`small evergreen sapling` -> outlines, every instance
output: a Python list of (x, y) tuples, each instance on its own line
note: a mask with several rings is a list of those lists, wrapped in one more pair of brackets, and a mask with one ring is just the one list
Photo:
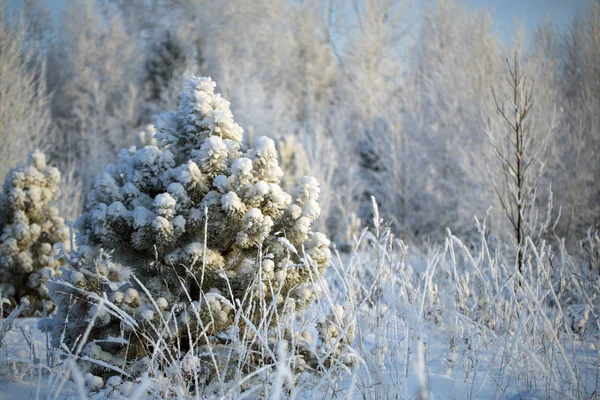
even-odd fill
[[(89, 333), (92, 340), (82, 350), (86, 355), (121, 367), (125, 365), (142, 370), (160, 336), (183, 352), (209, 344), (224, 344), (238, 328), (250, 325), (276, 324), (280, 315), (307, 307), (315, 294), (314, 278), (324, 273), (330, 259), (329, 241), (324, 234), (311, 231), (311, 225), (319, 216), (319, 185), (313, 177), (303, 177), (290, 195), (281, 188), (282, 171), (279, 166), (274, 142), (266, 137), (259, 138), (252, 149), (241, 151), (243, 129), (235, 123), (227, 101), (214, 92), (215, 84), (210, 78), (193, 77), (185, 82), (178, 110), (160, 115), (154, 120), (158, 146), (121, 150), (118, 165), (110, 165), (97, 179), (89, 198), (87, 210), (77, 221), (79, 250), (71, 253), (63, 279), (53, 282), (51, 292), (58, 309), (53, 318), (42, 323), (42, 327), (51, 331), (56, 345), (62, 340), (70, 348), (75, 348), (91, 319), (95, 325)], [(98, 306), (104, 299), (121, 310)], [(93, 373), (105, 374), (107, 369), (96, 365)], [(278, 315), (264, 316), (266, 308)]]
[(67, 242), (68, 230), (56, 207), (52, 205), (59, 195), (60, 172), (56, 168), (47, 166), (44, 154), (37, 149), (29, 154), (27, 164), (11, 169), (5, 181), (1, 200), (0, 223), (0, 289), (3, 295), (18, 305), (23, 297), (28, 297), (31, 303), (29, 313), (42, 312), (45, 301), (47, 309), (51, 309), (46, 286), (46, 281), (57, 273), (60, 261), (56, 259), (55, 244)]

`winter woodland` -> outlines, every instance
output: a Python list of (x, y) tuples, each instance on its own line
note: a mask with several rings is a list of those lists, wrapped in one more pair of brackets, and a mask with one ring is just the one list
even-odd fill
[(593, 0), (576, 12), (567, 28), (548, 20), (528, 30), (519, 22), (508, 39), (501, 39), (491, 10), (474, 11), (460, 0), (411, 1), (407, 0), (68, 0), (58, 19), (45, 0), (0, 1), (0, 235), (0, 398), (162, 399), (173, 398), (401, 398), (588, 399), (600, 394), (600, 1)]

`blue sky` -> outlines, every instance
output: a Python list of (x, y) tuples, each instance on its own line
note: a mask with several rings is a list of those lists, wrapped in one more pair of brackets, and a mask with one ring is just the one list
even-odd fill
[(534, 28), (546, 18), (552, 21), (562, 30), (566, 29), (571, 21), (577, 10), (581, 10), (592, 3), (592, 0), (463, 0), (470, 9), (477, 10), (485, 8), (492, 10), (497, 26), (498, 32), (504, 41), (513, 36), (514, 30), (514, 21), (516, 19), (524, 23), (526, 30), (527, 39), (531, 39), (531, 34)]
[[(565, 29), (568, 25), (574, 14), (577, 9), (582, 9), (587, 5), (591, 4), (592, 0), (463, 0), (471, 10), (477, 10), (488, 8), (492, 10), (495, 20), (497, 30), (503, 40), (510, 40), (514, 31), (514, 21), (517, 19), (525, 24), (527, 39), (530, 39), (532, 30), (545, 18), (552, 20), (560, 29)], [(57, 18), (68, 2), (68, 0), (46, 0), (50, 7), (54, 16)], [(20, 4), (22, 0), (11, 0), (12, 5), (16, 5)], [(424, 0), (414, 0), (417, 4)]]

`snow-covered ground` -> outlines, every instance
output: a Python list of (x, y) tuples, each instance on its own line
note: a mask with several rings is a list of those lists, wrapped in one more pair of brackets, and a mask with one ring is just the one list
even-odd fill
[[(545, 378), (542, 369), (510, 366), (508, 361), (518, 364), (520, 357), (526, 357), (526, 349), (520, 349), (519, 343), (511, 343), (510, 338), (489, 338), (484, 349), (469, 350), (466, 340), (459, 344), (454, 354), (449, 351), (449, 330), (426, 324), (423, 328), (423, 364), (420, 360), (419, 345), (414, 343), (414, 338), (404, 338), (400, 343), (388, 338), (379, 343), (375, 334), (368, 334), (360, 347), (372, 351), (369, 363), (377, 364), (377, 350), (384, 344), (386, 361), (379, 369), (370, 369), (371, 375), (359, 369), (355, 372), (356, 376), (347, 376), (339, 382), (340, 397), (373, 398), (415, 398), (422, 384), (426, 389), (426, 398), (439, 399), (493, 398), (506, 399), (532, 399), (563, 398), (565, 387), (555, 388), (551, 377)], [(64, 381), (65, 367), (48, 368), (45, 359), (45, 335), (36, 328), (37, 319), (20, 319), (6, 336), (1, 359), (2, 365), (2, 375), (0, 379), (0, 400), (8, 400), (81, 398), (74, 383), (69, 380)], [(584, 386), (585, 398), (593, 398), (598, 384), (599, 360), (597, 346), (589, 342), (577, 341), (569, 351)], [(34, 354), (24, 335), (32, 337), (37, 357), (41, 357), (37, 368), (33, 360)], [(327, 393), (318, 390), (304, 392), (301, 397), (320, 398)], [(115, 397), (95, 393), (86, 395), (96, 398), (108, 398)], [(354, 389), (350, 389), (354, 380)]]
[[(319, 374), (286, 375), (290, 355), (284, 356), (246, 383), (229, 382), (214, 394), (216, 398), (261, 397), (335, 398), (532, 399), (592, 398), (596, 396), (600, 378), (600, 338), (597, 319), (596, 280), (565, 255), (561, 266), (551, 276), (545, 269), (548, 265), (542, 250), (521, 274), (497, 252), (489, 251), (484, 243), (480, 249), (469, 250), (456, 238), (450, 235), (445, 245), (424, 254), (408, 250), (385, 231), (371, 236), (351, 254), (339, 256), (325, 279), (321, 296), (303, 315), (303, 320), (313, 323), (328, 313), (332, 299), (344, 309), (346, 326), (340, 326), (341, 337), (348, 331), (349, 324), (355, 324), (354, 339), (341, 353), (356, 360), (352, 367), (337, 363)], [(66, 378), (75, 364), (47, 353), (45, 334), (36, 329), (36, 319), (18, 319), (2, 341), (0, 399), (71, 398), (131, 398), (137, 396), (152, 398), (173, 398), (184, 394), (184, 389), (171, 371), (159, 377), (138, 379), (137, 383), (116, 385), (117, 381), (104, 382), (95, 389), (90, 389), (89, 377), (75, 371), (72, 380)], [(191, 392), (188, 397), (203, 397), (207, 393)]]

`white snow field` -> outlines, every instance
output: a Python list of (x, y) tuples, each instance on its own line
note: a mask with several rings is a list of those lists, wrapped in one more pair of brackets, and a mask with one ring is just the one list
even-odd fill
[(48, 351), (46, 336), (36, 328), (37, 318), (17, 319), (2, 340), (0, 399), (127, 398), (296, 398), (503, 399), (584, 399), (597, 397), (600, 369), (597, 309), (598, 277), (564, 253), (551, 259), (545, 246), (529, 249), (527, 267), (521, 273), (502, 256), (504, 249), (492, 248), (482, 241), (480, 247), (469, 250), (449, 232), (445, 244), (424, 254), (408, 249), (383, 226), (378, 226), (371, 232), (365, 232), (351, 254), (338, 255), (331, 270), (319, 284), (323, 287), (316, 302), (293, 322), (314, 326), (333, 310), (337, 315), (331, 348), (339, 347), (338, 358), (317, 373), (292, 371), (293, 352), (273, 342), (267, 345), (277, 360), (247, 376), (213, 382), (203, 387), (191, 385), (188, 372), (195, 369), (194, 359), (188, 359), (165, 371), (150, 362), (146, 373), (134, 383), (126, 383), (126, 377), (114, 376), (105, 382), (80, 370), (72, 357), (64, 357), (68, 350)]

